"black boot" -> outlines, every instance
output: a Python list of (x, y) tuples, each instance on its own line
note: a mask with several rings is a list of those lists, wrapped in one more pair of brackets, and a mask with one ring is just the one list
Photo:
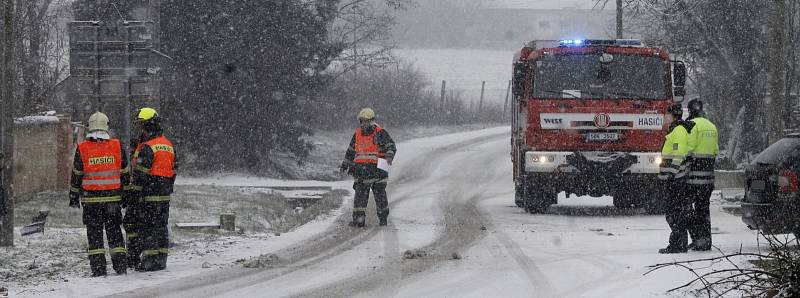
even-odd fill
[(111, 258), (112, 260), (112, 266), (117, 275), (120, 275), (127, 274), (127, 270), (128, 266), (127, 261), (127, 255), (123, 253), (116, 253), (118, 254), (113, 254)]
[(711, 241), (707, 239), (703, 238), (700, 238), (695, 241), (689, 245), (690, 249), (694, 251), (707, 251), (711, 250), (712, 246)]
[(364, 227), (365, 225), (366, 218), (365, 214), (363, 214), (359, 212), (360, 213), (354, 213), (353, 215), (353, 219), (348, 225), (352, 227)]
[(356, 219), (357, 226), (360, 227), (365, 227), (366, 217), (365, 215), (359, 215)]
[(147, 255), (145, 254), (142, 258), (139, 264), (136, 268), (136, 271), (143, 272), (156, 271), (161, 270), (160, 265), (159, 259), (157, 255), (158, 254), (152, 255)]
[(658, 252), (661, 254), (669, 254), (682, 253), (686, 253), (687, 251), (687, 249), (685, 248), (681, 248), (669, 246), (668, 247), (660, 249), (659, 250)]
[(89, 256), (90, 267), (92, 271), (92, 277), (106, 276), (107, 274), (105, 254), (98, 254)]
[(165, 270), (167, 266), (167, 262), (168, 254), (166, 253), (159, 253), (157, 261), (157, 269), (160, 270)]
[(378, 210), (377, 215), (379, 219), (379, 225), (382, 226), (386, 226), (388, 223), (388, 216), (389, 212), (388, 208), (384, 208), (383, 210)]

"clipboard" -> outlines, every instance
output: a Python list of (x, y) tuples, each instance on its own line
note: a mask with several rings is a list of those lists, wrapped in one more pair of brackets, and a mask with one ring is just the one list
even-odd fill
[(382, 158), (380, 158), (378, 159), (378, 163), (377, 165), (378, 169), (382, 170), (386, 172), (387, 172), (387, 176), (391, 171), (391, 166), (386, 159)]

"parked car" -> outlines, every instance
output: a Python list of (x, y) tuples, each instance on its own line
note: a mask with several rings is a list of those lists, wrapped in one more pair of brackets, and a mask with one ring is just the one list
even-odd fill
[(796, 237), (800, 237), (800, 178), (800, 134), (790, 134), (770, 146), (758, 155), (746, 169), (745, 197), (742, 203), (742, 218), (749, 228), (760, 230), (766, 234), (794, 233)]

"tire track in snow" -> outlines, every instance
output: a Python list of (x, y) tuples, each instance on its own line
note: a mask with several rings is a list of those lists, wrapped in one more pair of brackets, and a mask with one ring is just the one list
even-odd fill
[[(352, 296), (357, 293), (371, 293), (385, 297), (395, 296), (402, 285), (402, 281), (450, 260), (453, 253), (461, 253), (487, 234), (482, 229), (486, 220), (478, 211), (477, 206), (478, 201), (488, 198), (485, 190), (479, 188), (481, 183), (485, 183), (492, 179), (496, 180), (505, 177), (492, 171), (470, 171), (453, 167), (448, 176), (451, 180), (447, 186), (449, 190), (439, 199), (439, 206), (445, 218), (438, 225), (444, 228), (432, 244), (416, 249), (428, 253), (428, 255), (418, 259), (402, 260), (399, 264), (393, 261), (399, 258), (399, 254), (389, 258), (380, 269), (373, 270), (347, 279), (319, 287), (313, 290), (296, 295), (293, 297), (339, 297)], [(486, 169), (507, 157), (501, 154), (490, 158), (462, 158), (458, 160), (481, 160), (480, 164), (468, 165), (474, 169)], [(484, 152), (476, 151), (467, 157), (487, 154)], [(436, 181), (439, 188), (447, 181)], [(464, 188), (465, 183), (474, 188)], [(464, 179), (459, 179), (462, 174)], [(469, 198), (464, 202), (465, 197)]]
[(551, 297), (555, 290), (553, 286), (548, 280), (547, 275), (545, 275), (532, 258), (526, 255), (519, 245), (515, 242), (504, 232), (500, 229), (493, 229), (494, 233), (494, 238), (497, 239), (504, 249), (513, 259), (521, 270), (524, 272), (537, 294), (543, 297)]
[[(375, 227), (374, 222), (368, 229), (351, 228), (346, 226), (350, 215), (345, 212), (336, 220), (336, 224), (324, 232), (292, 247), (275, 252), (280, 261), (274, 267), (257, 269), (233, 268), (210, 271), (172, 281), (168, 281), (152, 288), (138, 289), (112, 295), (108, 297), (170, 297), (203, 296), (218, 295), (232, 290), (266, 282), (299, 270), (305, 269), (324, 261), (330, 259), (375, 237), (382, 229)], [(418, 181), (426, 181), (433, 169), (437, 167), (443, 157), (468, 146), (490, 142), (500, 138), (507, 137), (508, 132), (503, 132), (473, 138), (438, 148), (410, 162), (405, 168), (414, 170), (412, 175), (410, 171), (403, 171), (397, 177), (394, 187), (399, 187), (405, 184), (412, 184)], [(408, 195), (404, 195), (390, 202), (390, 208), (414, 197)]]

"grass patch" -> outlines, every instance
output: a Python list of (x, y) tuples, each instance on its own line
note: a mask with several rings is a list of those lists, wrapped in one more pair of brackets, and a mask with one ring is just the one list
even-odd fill
[(218, 223), (220, 213), (236, 213), (236, 225), (243, 233), (286, 232), (312, 220), (319, 215), (339, 207), (348, 192), (344, 190), (337, 190), (324, 194), (319, 203), (311, 205), (299, 212), (281, 195), (277, 193), (270, 193), (251, 188), (246, 188), (211, 186), (176, 186), (176, 191), (172, 199), (170, 222), (203, 222)]

